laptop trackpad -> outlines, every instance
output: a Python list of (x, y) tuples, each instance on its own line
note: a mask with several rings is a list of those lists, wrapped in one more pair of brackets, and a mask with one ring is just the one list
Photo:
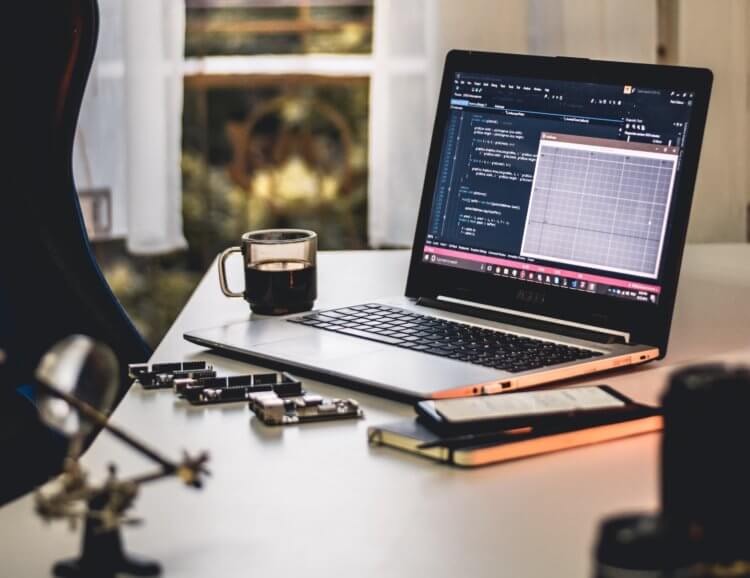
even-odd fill
[(346, 338), (327, 331), (310, 331), (308, 335), (298, 338), (293, 338), (252, 346), (251, 351), (279, 359), (291, 359), (297, 361), (316, 361), (346, 358), (364, 354), (369, 354), (383, 349), (388, 346), (362, 339)]

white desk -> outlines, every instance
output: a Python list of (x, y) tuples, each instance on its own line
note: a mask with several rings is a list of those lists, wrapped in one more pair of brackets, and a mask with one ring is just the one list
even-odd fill
[[(367, 419), (272, 429), (258, 424), (244, 404), (200, 409), (186, 407), (168, 391), (146, 392), (134, 386), (114, 414), (114, 420), (175, 458), (182, 449), (210, 450), (213, 475), (202, 492), (185, 488), (172, 479), (145, 488), (133, 513), (145, 517), (145, 527), (125, 530), (128, 549), (161, 560), (167, 576), (191, 577), (280, 576), (368, 576), (577, 577), (589, 575), (592, 543), (599, 519), (614, 512), (655, 508), (657, 501), (658, 434), (653, 434), (475, 470), (456, 469), (386, 448), (369, 448), (366, 442), (366, 426), (409, 417), (413, 411), (405, 405), (309, 381), (306, 388), (327, 396), (355, 396), (364, 406)], [(750, 246), (744, 245), (690, 246), (685, 259), (669, 357), (638, 371), (622, 372), (594, 380), (624, 385), (643, 395), (656, 395), (670, 366), (730, 351), (733, 359), (750, 361)], [(79, 537), (60, 522), (46, 527), (32, 512), (32, 500), (28, 496), (0, 509), (0, 576), (48, 576), (52, 561), (77, 553)], [(320, 306), (351, 304), (403, 292), (408, 262), (407, 252), (330, 252), (319, 255)], [(153, 361), (206, 357), (222, 371), (238, 373), (257, 368), (204, 353), (181, 338), (183, 331), (247, 318), (245, 301), (222, 298), (212, 267), (154, 355)], [(138, 471), (149, 464), (104, 433), (93, 445), (85, 461), (100, 476), (108, 459), (119, 463), (122, 475)]]

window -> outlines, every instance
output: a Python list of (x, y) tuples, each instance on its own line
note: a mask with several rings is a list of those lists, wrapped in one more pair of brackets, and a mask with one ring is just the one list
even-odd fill
[[(373, 10), (371, 0), (324, 1), (189, 0), (179, 18), (172, 11), (180, 2), (161, 0), (160, 7), (149, 6), (164, 19), (180, 23), (180, 34), (184, 29), (183, 100), (181, 160), (182, 230), (187, 246), (169, 253), (150, 256), (133, 254), (129, 227), (142, 225), (129, 209), (119, 210), (120, 196), (111, 202), (106, 189), (99, 191), (96, 177), (78, 182), (84, 194), (94, 250), (112, 288), (146, 339), (154, 345), (160, 340), (219, 251), (238, 242), (243, 231), (271, 227), (300, 227), (318, 230), (322, 249), (364, 248), (367, 243), (368, 132)], [(102, 0), (102, 28), (127, 28), (130, 5), (119, 0)], [(109, 60), (114, 50), (100, 41), (100, 68), (88, 88), (91, 94), (104, 84), (100, 79), (128, 69)], [(85, 177), (87, 164), (101, 166), (100, 160), (89, 162), (98, 145), (79, 136), (79, 142), (89, 145), (76, 173)], [(96, 130), (109, 125), (99, 117), (88, 124)], [(132, 183), (125, 187), (129, 202), (133, 194)], [(122, 37), (115, 29), (108, 39)]]
[(316, 2), (248, 7), (236, 2), (219, 7), (205, 0), (188, 1), (183, 149), (185, 229), (187, 239), (201, 239), (201, 249), (210, 255), (236, 241), (244, 230), (284, 226), (310, 228), (320, 232), (321, 248), (362, 248), (366, 246), (366, 225), (370, 55), (372, 32), (372, 6), (370, 2)]

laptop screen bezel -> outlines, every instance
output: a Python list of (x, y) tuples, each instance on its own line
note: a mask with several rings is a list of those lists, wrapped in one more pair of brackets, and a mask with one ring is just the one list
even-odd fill
[[(406, 297), (435, 299), (441, 296), (629, 333), (633, 342), (659, 347), (661, 358), (666, 352), (680, 269), (712, 82), (712, 72), (706, 69), (613, 62), (556, 57), (543, 57), (453, 50), (446, 58), (416, 229), (406, 289)], [(423, 256), (445, 128), (450, 110), (450, 100), (454, 76), (456, 72), (608, 84), (618, 84), (694, 92), (693, 106), (680, 169), (673, 193), (674, 205), (670, 234), (665, 243), (662, 256), (661, 293), (657, 304), (632, 301), (496, 276), (425, 262)]]

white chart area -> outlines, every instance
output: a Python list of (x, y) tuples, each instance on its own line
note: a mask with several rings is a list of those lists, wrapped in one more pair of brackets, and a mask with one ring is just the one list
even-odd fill
[(611, 142), (614, 146), (605, 146), (543, 139), (540, 142), (521, 252), (525, 256), (654, 278), (658, 272), (678, 155), (671, 147), (667, 153), (627, 148), (628, 142), (589, 139), (598, 143)]

